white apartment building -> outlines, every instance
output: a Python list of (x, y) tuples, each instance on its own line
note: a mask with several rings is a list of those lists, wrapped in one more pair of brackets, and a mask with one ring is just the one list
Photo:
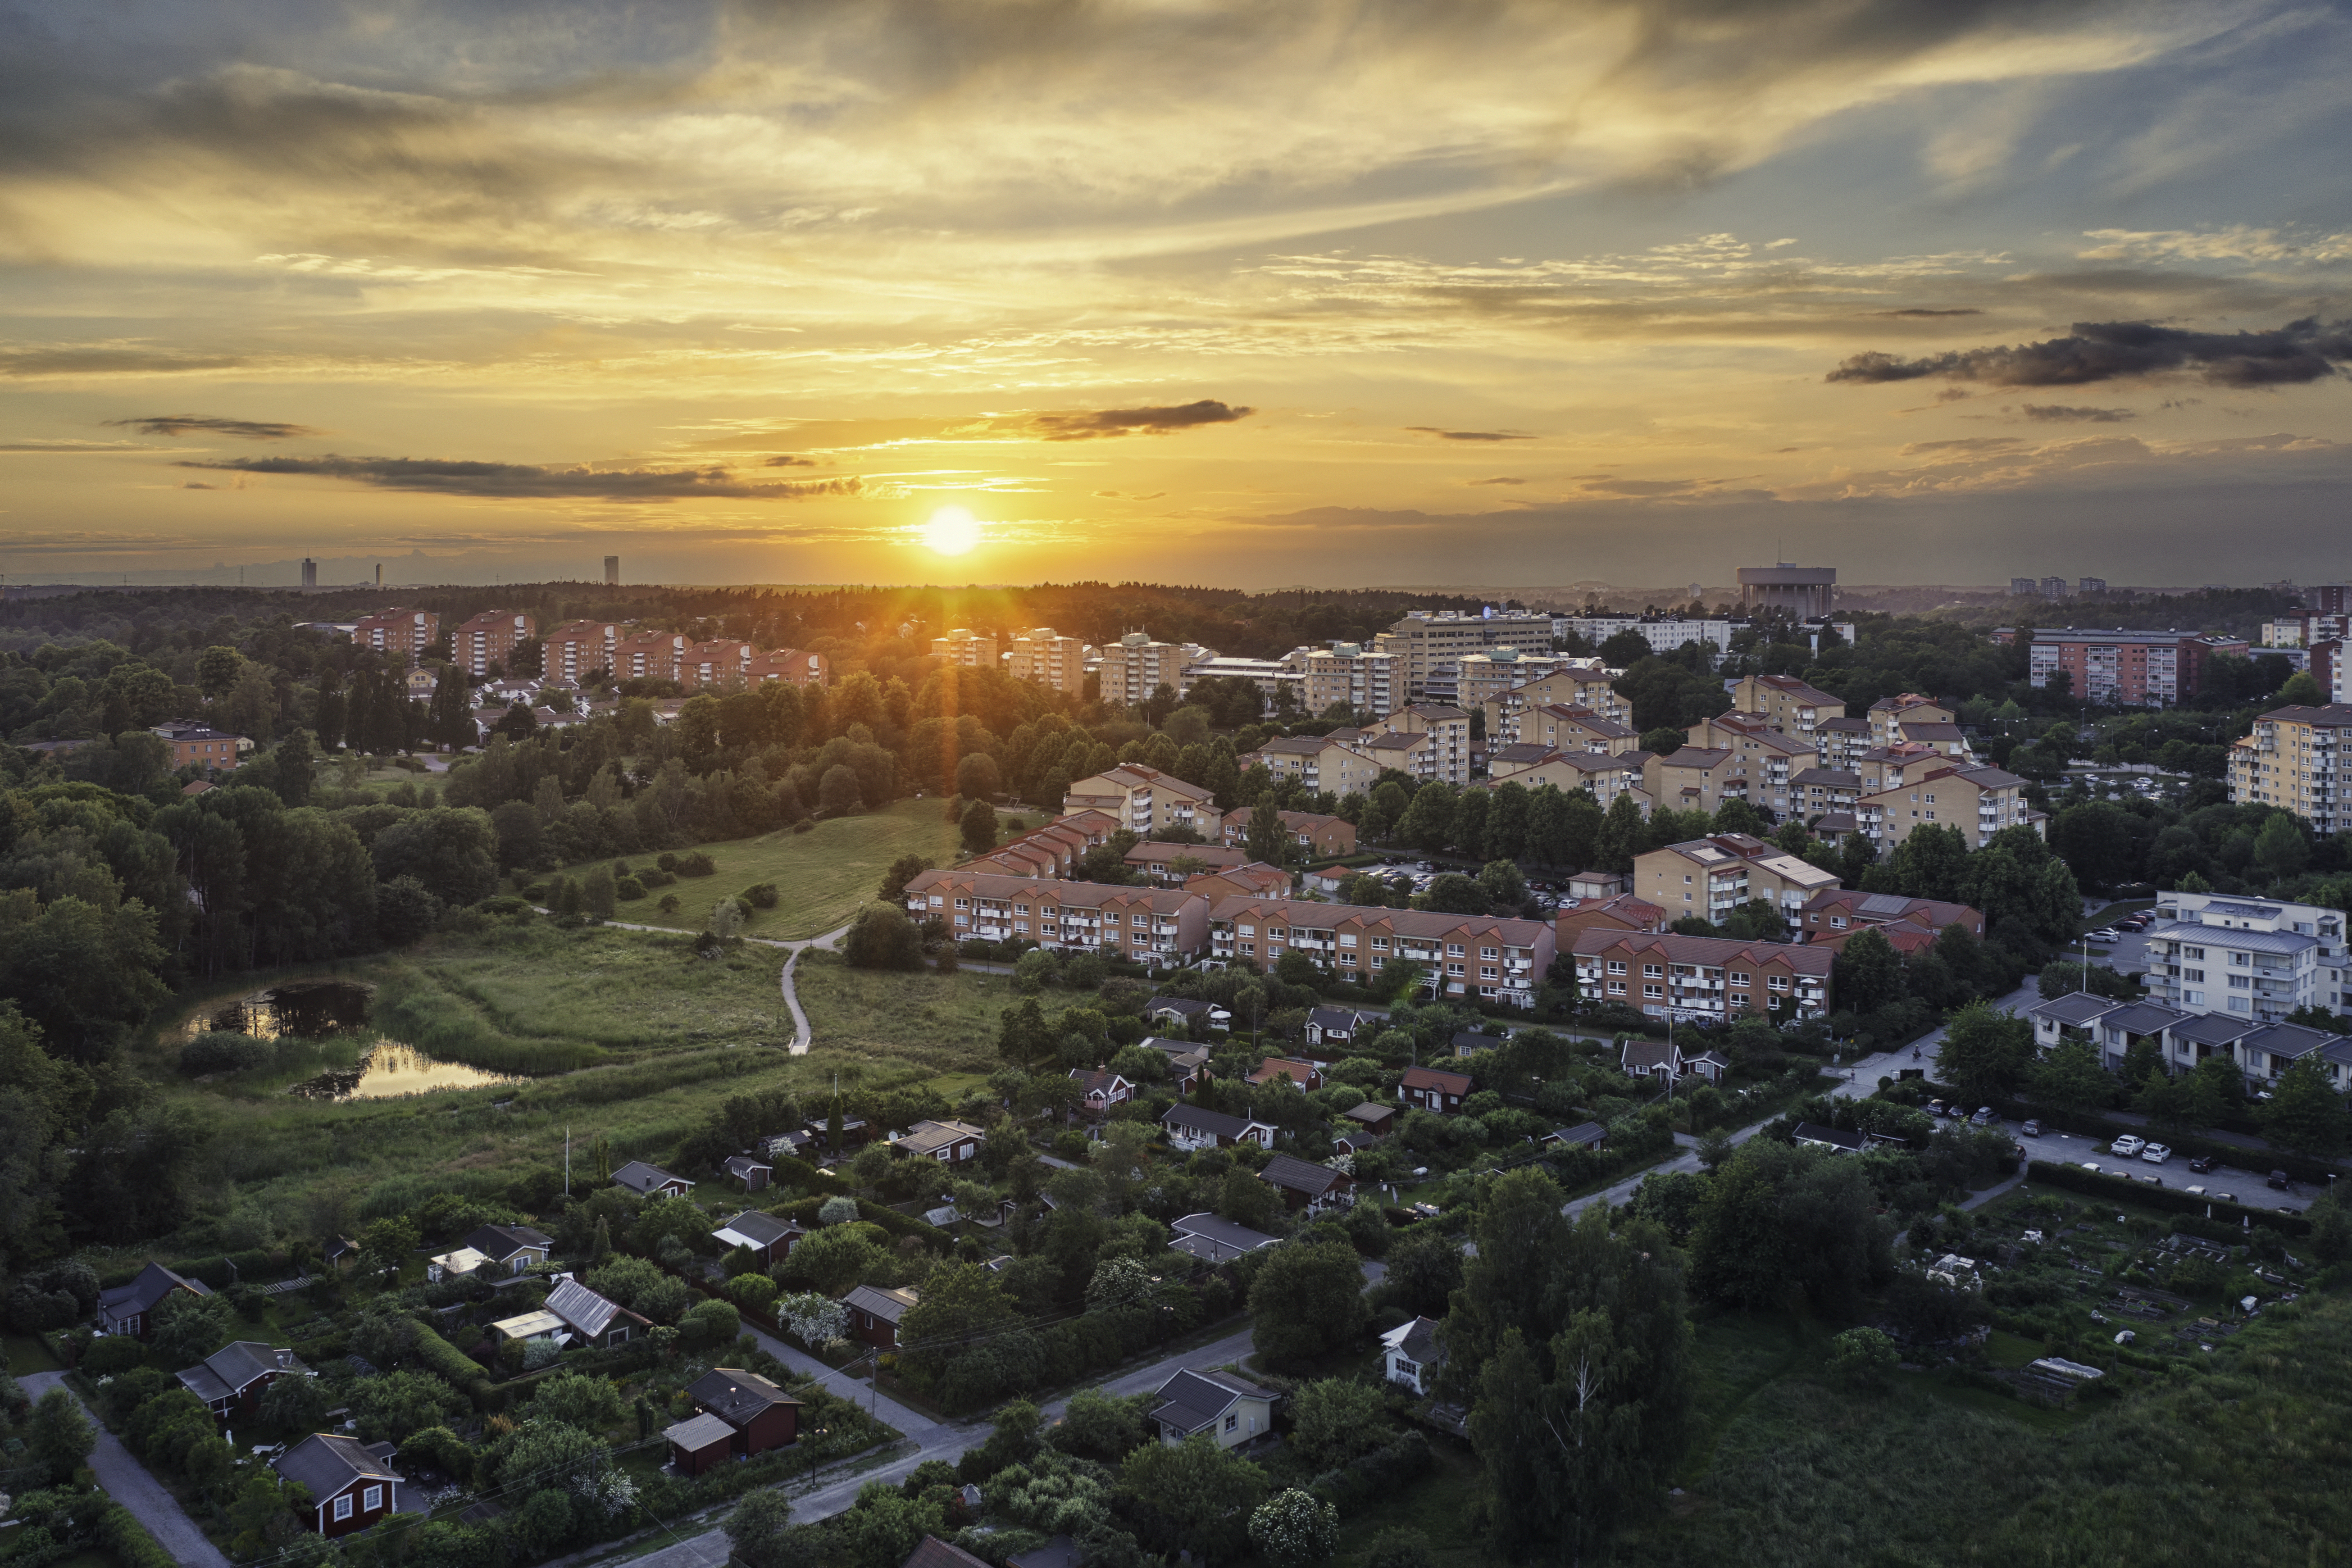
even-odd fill
[(1209, 656), (1184, 665), (1179, 695), (1189, 695), (1195, 682), (1211, 678), (1243, 679), (1254, 683), (1270, 704), (1279, 702), (1281, 693), (1287, 689), (1294, 701), (1301, 703), (1305, 677), (1298, 664), (1300, 649), (1281, 659), (1265, 659), (1217, 655), (1205, 649)]
[(2343, 911), (2326, 908), (2207, 893), (2167, 892), (2160, 895), (2157, 923), (2147, 935), (2147, 997), (2191, 1014), (2225, 1013), (2263, 1022), (2282, 1020), (2301, 1006), (2318, 1006), (2334, 1012), (2344, 1006), (2347, 962)]
[(1591, 640), (1595, 646), (1622, 632), (1632, 630), (1642, 636), (1654, 653), (1664, 654), (1692, 643), (1706, 643), (1719, 655), (1727, 650), (1733, 635), (1748, 624), (1726, 617), (1643, 616), (1636, 615), (1596, 615), (1560, 617), (1559, 624)]
[(1037, 627), (1015, 633), (1010, 639), (1008, 668), (1013, 678), (1030, 680), (1072, 696), (1083, 696), (1089, 647), (1080, 638), (1059, 636), (1053, 627)]
[(1554, 618), (1546, 613), (1496, 612), (1471, 616), (1454, 612), (1412, 612), (1376, 637), (1374, 650), (1396, 656), (1403, 689), (1395, 695), (1405, 700), (1456, 700), (1460, 658), (1499, 646), (1549, 647)]
[(997, 666), (999, 649), (994, 637), (965, 628), (956, 628), (929, 641), (930, 657), (941, 658), (953, 665), (975, 668), (993, 668)]
[(1531, 652), (1510, 647), (1497, 647), (1484, 653), (1466, 655), (1459, 662), (1457, 672), (1457, 703), (1466, 710), (1478, 708), (1510, 689), (1532, 680), (1570, 668), (1570, 658), (1545, 651)]

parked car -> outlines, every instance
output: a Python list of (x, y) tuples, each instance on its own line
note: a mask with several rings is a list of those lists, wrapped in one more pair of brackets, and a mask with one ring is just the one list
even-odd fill
[(1949, 1114), (1949, 1109), (1946, 1101), (1940, 1099), (1931, 1099), (1924, 1107), (1929, 1115), (1941, 1118)]
[(1998, 1119), (1992, 1107), (1986, 1106), (1979, 1108), (1970, 1119), (1972, 1125), (1980, 1127), (1987, 1126)]
[(2080, 1163), (2082, 1168), (2094, 1173), (2098, 1173), (2101, 1169), (2100, 1165), (2094, 1162), (2085, 1161)]
[(2274, 1169), (2268, 1174), (2267, 1184), (2271, 1189), (2282, 1191), (2291, 1190), (2291, 1183), (2287, 1173), (2283, 1170)]
[(2216, 1201), (2225, 1202), (2233, 1204), (2238, 1202), (2236, 1195), (2231, 1192), (2216, 1192), (2210, 1195)]
[(2192, 1158), (2188, 1165), (2191, 1172), (2199, 1173), (2209, 1173), (2214, 1170), (2216, 1165), (2216, 1158), (2209, 1156)]
[(2023, 1122), (2021, 1130), (2023, 1136), (2037, 1137), (2041, 1135), (2042, 1129), (2038, 1119), (2030, 1119)]
[(2112, 1152), (2120, 1156), (2129, 1157), (2138, 1154), (2147, 1145), (2146, 1140), (2135, 1135), (2125, 1135), (2115, 1138), (2111, 1146)]
[(2170, 1158), (2172, 1152), (2168, 1147), (2160, 1143), (2149, 1143), (2141, 1152), (2138, 1157), (2144, 1162), (2154, 1164), (2163, 1164)]
[(2152, 1173), (2144, 1173), (2136, 1178), (2149, 1184), (2160, 1186), (2163, 1184), (2161, 1177)]

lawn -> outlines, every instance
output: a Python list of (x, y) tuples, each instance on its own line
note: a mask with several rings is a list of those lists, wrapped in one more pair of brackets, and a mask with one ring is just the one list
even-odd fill
[[(710, 902), (760, 883), (774, 883), (782, 896), (778, 908), (755, 911), (749, 935), (793, 941), (834, 931), (877, 894), (883, 876), (894, 860), (910, 852), (945, 866), (958, 852), (957, 828), (943, 819), (943, 803), (937, 799), (901, 801), (869, 814), (818, 821), (807, 834), (782, 830), (755, 838), (709, 843), (695, 847), (716, 863), (716, 876), (682, 880), (620, 908), (617, 919), (698, 931)], [(663, 893), (677, 893), (682, 908), (667, 917), (656, 909)], [(576, 876), (590, 863), (568, 868)]]

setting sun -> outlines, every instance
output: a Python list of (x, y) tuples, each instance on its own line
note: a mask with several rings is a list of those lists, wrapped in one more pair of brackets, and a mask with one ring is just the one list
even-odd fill
[(924, 528), (924, 540), (930, 549), (940, 554), (952, 556), (966, 553), (979, 542), (981, 534), (980, 524), (966, 509), (948, 506), (934, 512)]

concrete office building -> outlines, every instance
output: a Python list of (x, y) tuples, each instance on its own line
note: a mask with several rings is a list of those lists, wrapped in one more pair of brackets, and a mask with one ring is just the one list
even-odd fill
[(1738, 568), (1737, 575), (1741, 593), (1741, 612), (1750, 616), (1760, 611), (1779, 611), (1791, 614), (1801, 620), (1824, 619), (1831, 612), (1836, 580), (1835, 568), (1802, 566), (1781, 563), (1768, 566)]
[(1451, 702), (1459, 698), (1459, 663), (1464, 656), (1499, 647), (1548, 649), (1554, 623), (1551, 615), (1528, 612), (1498, 612), (1475, 616), (1416, 611), (1404, 616), (1375, 638), (1375, 651), (1395, 656), (1394, 679), (1401, 679), (1402, 689), (1393, 695), (1413, 701), (1427, 699)]

